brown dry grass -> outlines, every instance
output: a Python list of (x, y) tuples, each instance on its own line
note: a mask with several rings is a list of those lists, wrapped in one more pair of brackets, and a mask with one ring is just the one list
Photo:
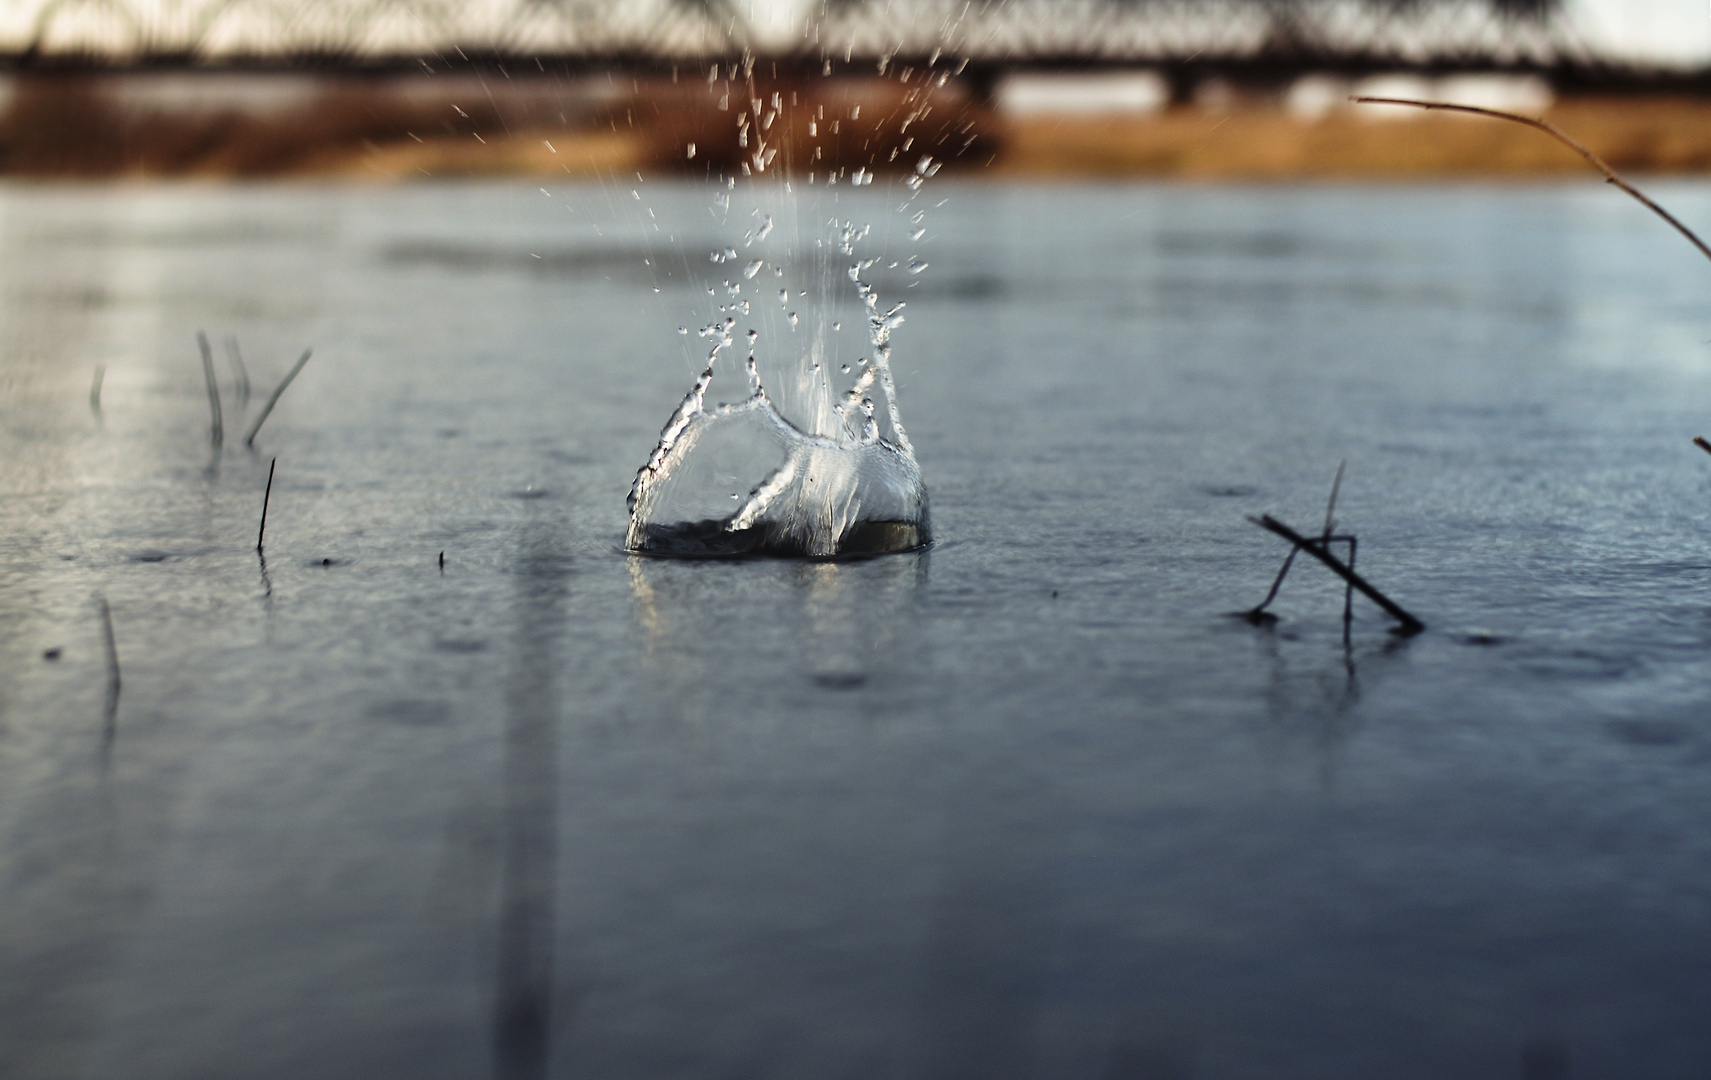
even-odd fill
[[(1276, 110), (1255, 109), (1215, 115), (1196, 109), (1176, 109), (1153, 117), (1013, 120), (1003, 131), (1004, 149), (993, 164), (998, 176), (1039, 178), (1156, 177), (1209, 180), (1282, 180), (1328, 178), (1536, 177), (1587, 173), (1580, 157), (1536, 131), (1490, 119), (1406, 111), (1392, 107), (1361, 106), (1308, 123)], [(1642, 173), (1700, 173), (1711, 171), (1711, 101), (1689, 98), (1563, 99), (1545, 116), (1622, 171)]]

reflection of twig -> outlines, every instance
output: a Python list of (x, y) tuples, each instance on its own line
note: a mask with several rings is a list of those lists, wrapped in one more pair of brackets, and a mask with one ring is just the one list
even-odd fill
[(94, 414), (99, 417), (101, 413), (100, 397), (105, 371), (105, 365), (97, 364), (94, 370), (89, 399), (91, 409)]
[(245, 438), (245, 446), (253, 446), (253, 441), (261, 426), (268, 417), (282, 394), (306, 363), (312, 354), (312, 349), (306, 349), (298, 361), (272, 393), (248, 431)]
[(1542, 119), (1482, 107), (1400, 98), (1356, 96), (1350, 99), (1356, 103), (1400, 105), (1428, 110), (1449, 111), (1492, 117), (1522, 124), (1544, 132), (1570, 148), (1605, 176), (1606, 181), (1628, 194), (1666, 221), (1711, 260), (1711, 248), (1680, 221), (1622, 178), (1597, 154), (1552, 124)]
[(1401, 633), (1411, 635), (1425, 630), (1424, 624), (1387, 597), (1330, 553), (1328, 541), (1303, 537), (1293, 529), (1269, 515), (1248, 519), (1288, 540), (1300, 550), (1304, 550), (1340, 576), (1353, 588), (1358, 590), (1399, 622)]
[(223, 421), (220, 397), (214, 370), (210, 346), (204, 332), (198, 331), (197, 337), (206, 381), (211, 413), (211, 442), (217, 448), (223, 444)]
[(101, 616), (108, 673), (108, 683), (104, 717), (103, 736), (104, 742), (111, 743), (116, 733), (116, 716), (121, 687), (120, 668), (109, 605), (105, 597), (97, 597)]

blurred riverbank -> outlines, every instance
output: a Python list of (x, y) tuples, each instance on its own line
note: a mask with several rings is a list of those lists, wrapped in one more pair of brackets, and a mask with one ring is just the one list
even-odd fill
[[(339, 74), (280, 72), (49, 72), (0, 76), (0, 174), (26, 178), (331, 177), (385, 181), (461, 176), (727, 175), (740, 173), (757, 149), (777, 153), (766, 164), (816, 182), (862, 170), (905, 171), (926, 152), (952, 169), (1001, 177), (1243, 179), (1525, 177), (1581, 174), (1585, 163), (1536, 131), (1480, 119), (1346, 104), (1347, 94), (1364, 85), (1312, 75), (1260, 91), (1207, 82), (1188, 95), (1131, 75), (976, 80), (902, 68), (880, 76), (730, 78), (601, 73), (558, 76), (541, 73)], [(1379, 87), (1395, 94), (1506, 107), (1552, 120), (1625, 172), (1684, 174), (1711, 172), (1711, 98), (1678, 91), (1552, 94), (1540, 81), (1511, 77), (1430, 80), (1400, 76)], [(754, 113), (756, 146), (742, 117)]]

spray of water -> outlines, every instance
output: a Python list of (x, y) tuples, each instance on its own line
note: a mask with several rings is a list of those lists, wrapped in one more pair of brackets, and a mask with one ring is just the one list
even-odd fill
[[(713, 198), (715, 215), (754, 203), (743, 237), (709, 251), (715, 314), (697, 333), (710, 344), (705, 368), (672, 413), (630, 490), (627, 548), (638, 553), (701, 556), (764, 554), (816, 558), (878, 554), (917, 548), (932, 541), (928, 494), (899, 410), (891, 363), (893, 333), (904, 321), (905, 303), (880, 295), (909, 287), (929, 265), (912, 246), (894, 258), (887, 246), (922, 242), (927, 214), (916, 202), (940, 163), (913, 145), (909, 127), (931, 111), (935, 72), (906, 70), (893, 76), (914, 84), (891, 120), (893, 136), (865, 162), (853, 163), (836, 153), (841, 125), (860, 121), (859, 102), (840, 114), (821, 103), (794, 117), (786, 93), (756, 88), (752, 60), (708, 81), (724, 106), (734, 106), (738, 156), (732, 174), (718, 178)], [(849, 363), (844, 312), (861, 331), (860, 354)], [(878, 237), (872, 223), (842, 215), (851, 210), (882, 219)], [(736, 389), (735, 401), (715, 402), (714, 393)], [(891, 175), (888, 186), (875, 186), (876, 175)], [(794, 125), (795, 139), (777, 136)]]

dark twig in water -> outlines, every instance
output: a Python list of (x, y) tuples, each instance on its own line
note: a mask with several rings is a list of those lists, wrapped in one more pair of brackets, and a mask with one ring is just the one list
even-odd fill
[(1326, 540), (1305, 538), (1288, 526), (1268, 515), (1248, 519), (1252, 522), (1277, 534), (1314, 557), (1375, 603), (1400, 624), (1399, 632), (1409, 636), (1425, 630), (1424, 624), (1387, 597), (1332, 554)]
[(439, 555), (438, 562), (439, 568), (443, 574), (445, 563), (445, 553), (443, 550)]
[(228, 336), (224, 342), (226, 355), (237, 381), (237, 391), (241, 407), (247, 407), (251, 396), (251, 383), (239, 350), (238, 342), (235, 336)]
[(105, 743), (111, 743), (116, 733), (116, 717), (121, 687), (121, 674), (110, 610), (107, 600), (103, 597), (97, 596), (101, 617), (108, 673), (108, 681), (104, 717), (103, 738)]
[(1590, 149), (1545, 120), (1483, 107), (1401, 98), (1356, 96), (1350, 99), (1356, 103), (1399, 105), (1429, 110), (1457, 112), (1485, 116), (1522, 124), (1546, 133), (1573, 150), (1605, 176), (1606, 181), (1624, 191), (1673, 227), (1710, 260), (1711, 248), (1684, 224), (1621, 177), (1601, 158)]
[(310, 358), (313, 349), (306, 349), (297, 362), (269, 397), (245, 437), (245, 446), (253, 446), (253, 440), (264, 422), (270, 414), (280, 397)]
[(264, 505), (261, 513), (260, 526), (258, 533), (258, 541), (256, 549), (258, 553), (263, 551), (266, 519), (271, 492), (271, 485), (277, 460), (276, 456), (270, 462), (270, 468), (264, 496)]
[(204, 371), (211, 413), (211, 439), (213, 446), (220, 447), (223, 443), (223, 423), (221, 402), (213, 365), (211, 349), (205, 334), (199, 330), (197, 336)]
[(105, 370), (105, 365), (97, 364), (94, 370), (89, 399), (91, 410), (98, 417), (101, 413), (101, 406), (100, 399)]
[(1711, 442), (1709, 442), (1703, 437), (1697, 436), (1692, 439), (1693, 443), (1708, 453), (1711, 453)]

